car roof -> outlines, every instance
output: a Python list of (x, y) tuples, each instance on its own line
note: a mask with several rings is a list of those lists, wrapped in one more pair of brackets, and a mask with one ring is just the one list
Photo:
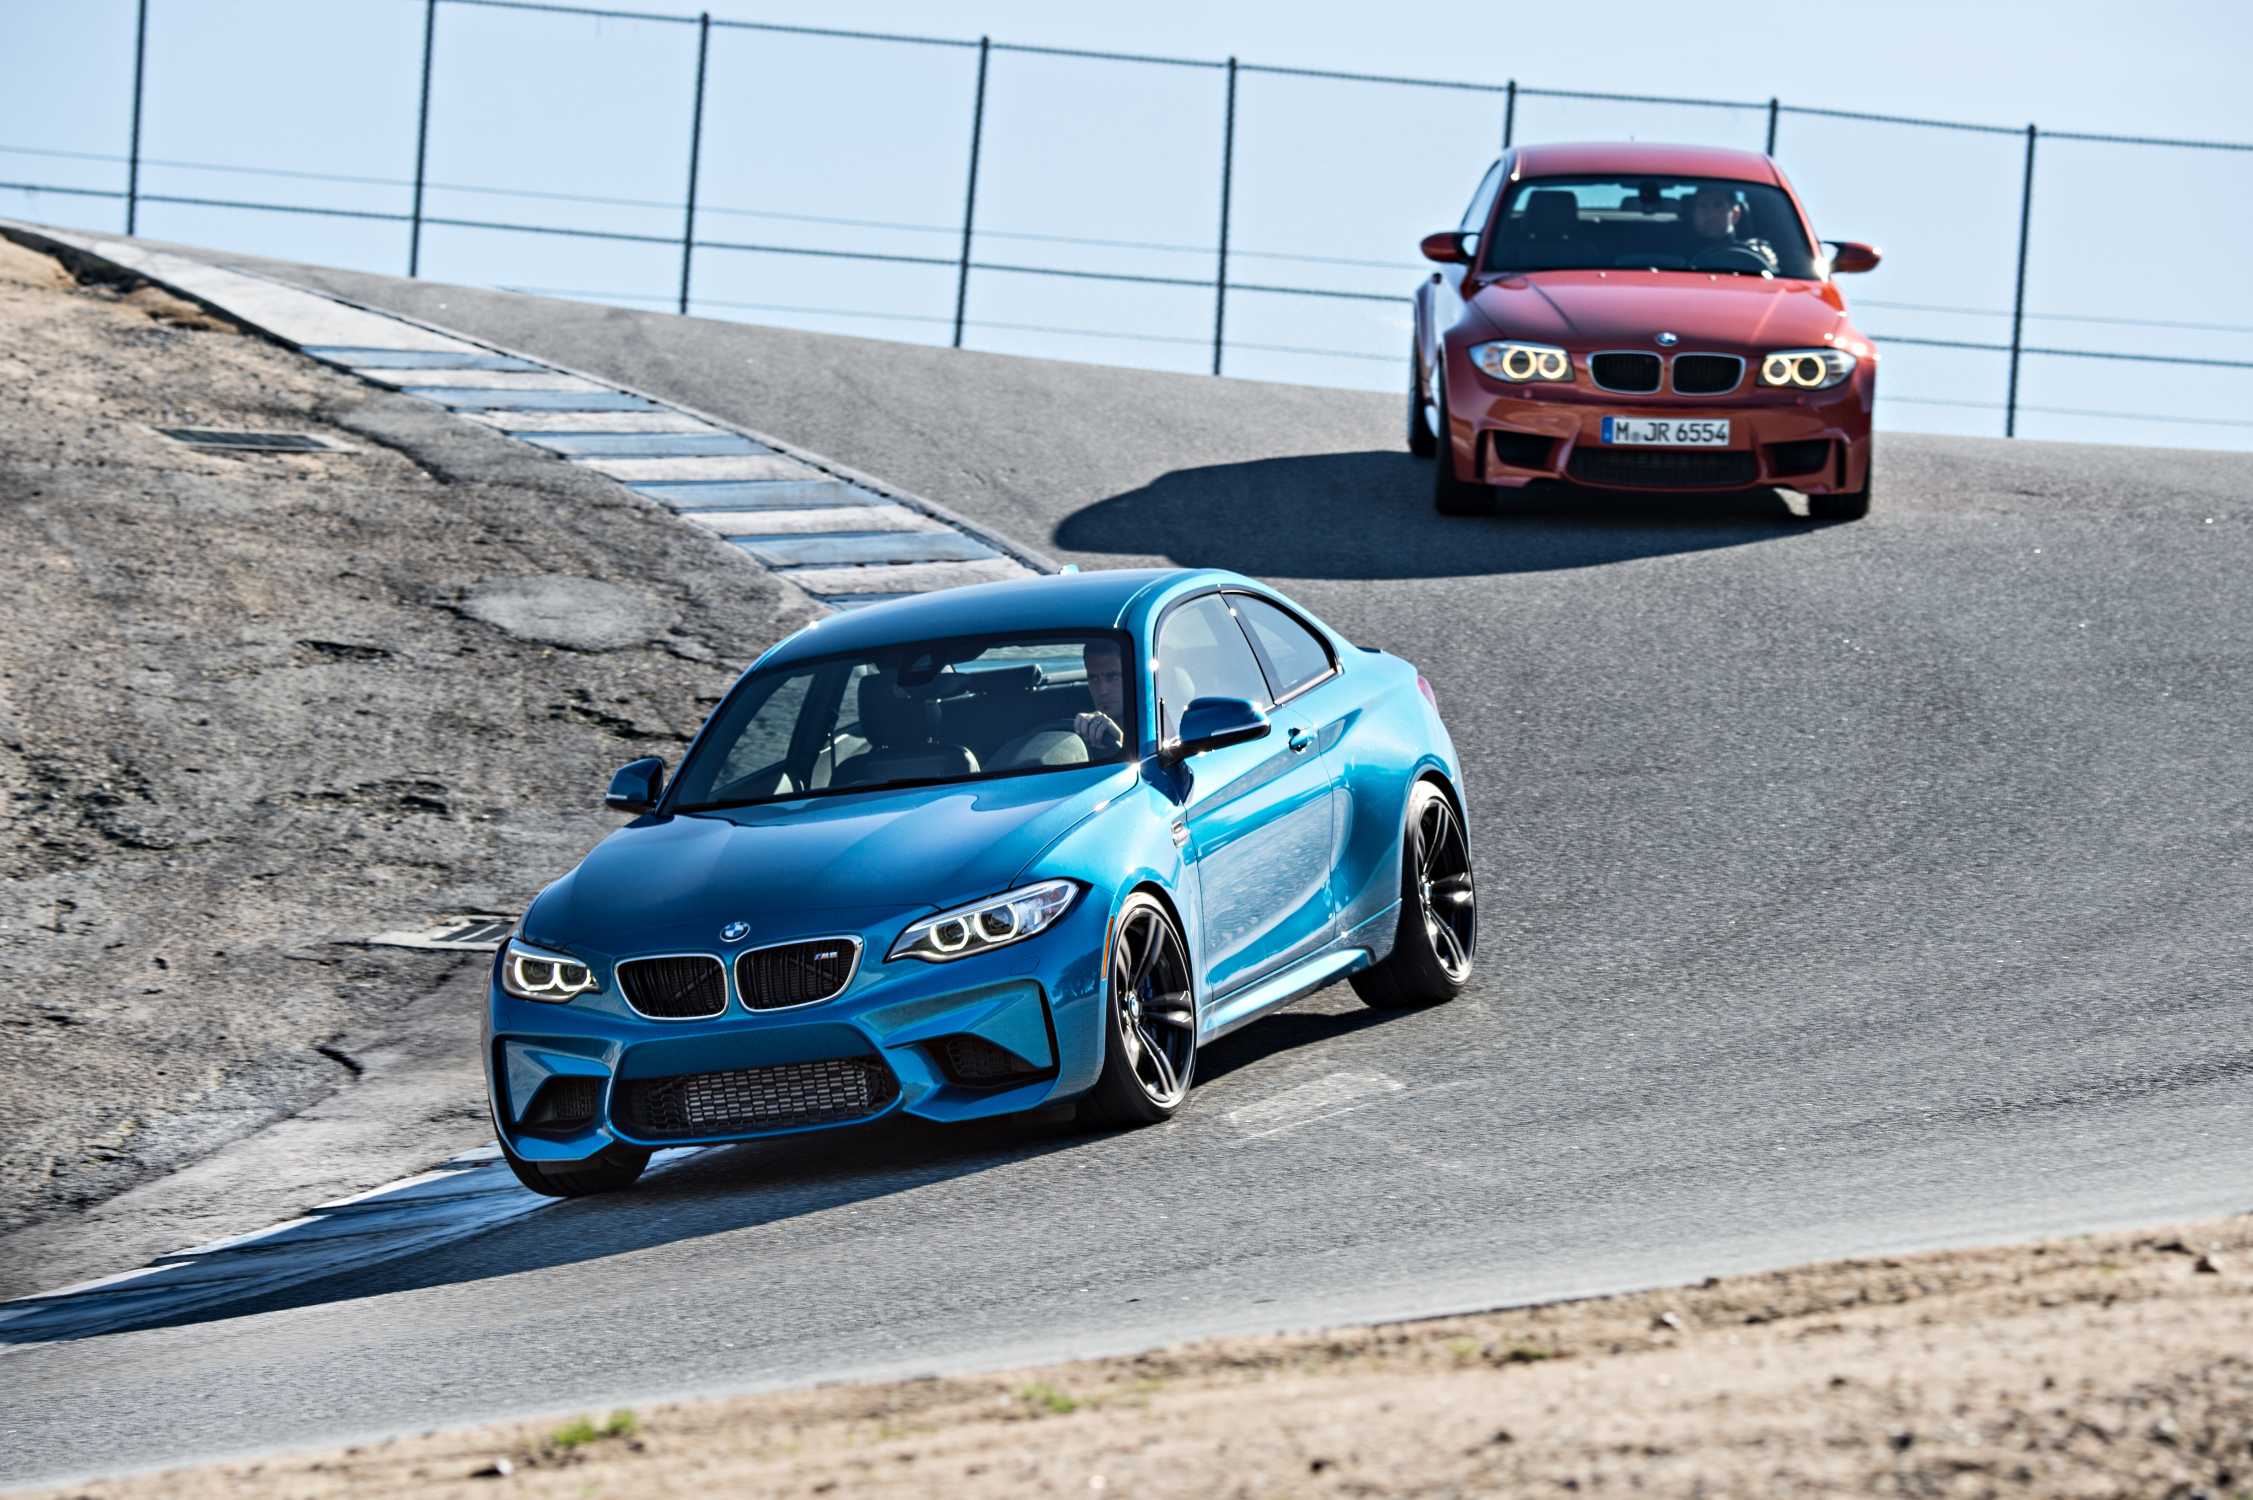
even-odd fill
[(1219, 583), (1260, 587), (1240, 575), (1216, 569), (1121, 569), (1055, 574), (939, 590), (859, 608), (822, 619), (778, 645), (762, 661), (773, 663), (880, 647), (905, 641), (1024, 630), (1089, 630), (1122, 628), (1137, 600), (1180, 592), (1192, 585)]
[(1761, 153), (1724, 148), (1650, 143), (1563, 143), (1519, 147), (1515, 175), (1529, 179), (1544, 177), (1643, 173), (1716, 178), (1778, 184), (1780, 178), (1771, 160)]

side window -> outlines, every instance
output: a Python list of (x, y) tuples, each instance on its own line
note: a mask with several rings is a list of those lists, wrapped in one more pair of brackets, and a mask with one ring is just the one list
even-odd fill
[(1163, 706), (1161, 737), (1174, 735), (1181, 713), (1198, 697), (1228, 697), (1245, 699), (1262, 708), (1270, 705), (1263, 674), (1242, 632), (1220, 595), (1206, 595), (1176, 609), (1164, 621), (1156, 649), (1157, 691)]
[(1327, 675), (1335, 666), (1327, 647), (1316, 635), (1282, 609), (1256, 596), (1230, 595), (1230, 600), (1272, 671), (1271, 688), (1279, 700)]
[(1488, 171), (1474, 195), (1459, 226), (1461, 231), (1474, 234), (1482, 231), (1500, 184), (1501, 176), (1501, 164), (1498, 160)]

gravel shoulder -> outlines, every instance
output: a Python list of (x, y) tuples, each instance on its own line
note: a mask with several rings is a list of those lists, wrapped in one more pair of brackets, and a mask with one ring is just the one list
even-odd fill
[(48, 1493), (98, 1500), (214, 1496), (917, 1495), (1360, 1496), (1594, 1493), (1677, 1495), (2245, 1496), (2253, 1478), (2253, 1215), (2164, 1229), (1972, 1251), (1829, 1263), (1678, 1288), (1464, 1317), (1286, 1337), (1214, 1341), (1161, 1352), (975, 1377), (856, 1385), (510, 1423), (74, 1486)]
[[(10, 830), (0, 849), (0, 1177), (0, 1297), (102, 1273), (405, 1174), (488, 1136), (474, 1051), (483, 958), (366, 948), (363, 938), (459, 911), (514, 911), (609, 828), (598, 799), (606, 771), (636, 754), (676, 755), (710, 705), (758, 650), (816, 613), (804, 595), (608, 481), (307, 361), (146, 285), (81, 285), (50, 259), (0, 240), (0, 537), (11, 579), (0, 595), (0, 791)], [(169, 442), (154, 425), (303, 430), (345, 445), (341, 454), (209, 454)]]

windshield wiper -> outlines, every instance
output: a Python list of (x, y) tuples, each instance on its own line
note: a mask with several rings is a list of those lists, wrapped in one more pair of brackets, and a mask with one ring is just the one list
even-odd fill
[(973, 782), (990, 778), (982, 776), (963, 777), (927, 777), (814, 788), (755, 798), (727, 799), (684, 805), (671, 810), (682, 815), (745, 808), (822, 797)]

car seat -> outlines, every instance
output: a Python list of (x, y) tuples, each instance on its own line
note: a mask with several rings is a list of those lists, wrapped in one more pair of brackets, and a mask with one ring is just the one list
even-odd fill
[(858, 688), (860, 727), (870, 741), (870, 749), (839, 765), (832, 784), (836, 786), (974, 775), (981, 769), (976, 755), (964, 745), (941, 743), (936, 739), (939, 714), (937, 701), (907, 694), (888, 676), (873, 674), (861, 679)]

